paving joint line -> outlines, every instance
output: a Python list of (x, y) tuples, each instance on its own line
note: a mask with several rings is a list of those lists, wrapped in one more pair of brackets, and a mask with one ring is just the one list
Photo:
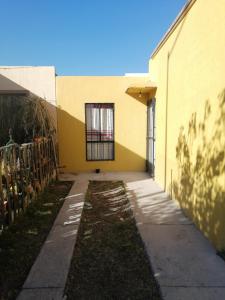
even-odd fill
[(64, 289), (64, 287), (62, 286), (57, 286), (59, 287), (54, 286), (51, 286), (47, 287), (23, 287), (22, 290), (33, 290), (38, 289), (36, 290), (41, 289), (47, 289), (45, 290), (50, 289)]
[(225, 286), (220, 286), (220, 285), (218, 286), (214, 285), (216, 286), (209, 285), (211, 286), (194, 285), (186, 286), (188, 285), (161, 285), (163, 284), (159, 285), (162, 287), (169, 288), (206, 288), (204, 289), (213, 288), (225, 288)]
[(170, 223), (172, 224), (167, 223), (169, 224), (165, 223), (156, 223), (146, 222), (142, 222), (143, 225), (151, 225), (166, 226), (191, 226), (195, 225), (192, 223), (182, 224)]

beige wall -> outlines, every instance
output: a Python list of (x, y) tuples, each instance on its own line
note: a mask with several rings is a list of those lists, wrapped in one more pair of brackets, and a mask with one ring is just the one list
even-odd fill
[[(126, 90), (131, 82), (140, 84), (140, 78), (112, 77), (87, 77), (60, 76), (56, 77), (57, 87), (58, 123), (60, 164), (66, 166), (66, 170), (75, 172), (86, 171), (92, 171), (97, 168), (107, 171), (145, 171), (146, 149), (146, 128), (147, 124), (146, 117), (146, 101), (145, 97), (139, 98), (136, 96), (127, 95)], [(103, 102), (115, 104), (115, 161), (102, 161), (94, 162), (86, 161), (85, 124), (85, 103), (101, 103)]]
[(156, 180), (170, 192), (173, 197), (177, 198), (188, 215), (192, 217), (197, 225), (214, 244), (219, 249), (225, 248), (225, 139), (225, 98), (224, 94), (225, 84), (225, 0), (197, 0), (178, 26), (150, 60), (150, 73), (152, 78), (158, 86), (156, 98)]
[(56, 97), (55, 74), (55, 67), (51, 66), (39, 66), (35, 67), (31, 66), (0, 66), (0, 74), (14, 82), (23, 88), (29, 91), (39, 97), (47, 101), (45, 104), (48, 110), (52, 117), (53, 124), (56, 126), (57, 121), (56, 108), (55, 110), (56, 102)]
[(56, 101), (55, 88), (55, 67), (51, 66), (48, 67), (44, 66), (32, 67), (28, 66), (14, 67), (0, 67), (0, 74), (13, 81), (34, 94), (46, 100), (54, 106)]

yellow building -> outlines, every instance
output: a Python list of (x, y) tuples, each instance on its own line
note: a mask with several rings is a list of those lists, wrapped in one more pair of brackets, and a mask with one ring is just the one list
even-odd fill
[(147, 102), (152, 96), (155, 90), (154, 84), (149, 80), (148, 76), (128, 76), (104, 77), (100, 77), (58, 76), (56, 79), (58, 111), (58, 127), (60, 164), (68, 171), (78, 172), (91, 171), (98, 169), (105, 171), (144, 171), (146, 168), (146, 145), (147, 125), (146, 120)]
[(58, 117), (59, 152), (60, 164), (68, 171), (78, 172), (99, 169), (106, 171), (144, 171), (147, 167), (158, 182), (171, 194), (171, 198), (177, 199), (186, 213), (212, 242), (219, 249), (225, 248), (225, 93), (225, 0), (190, 0), (186, 5), (155, 50), (150, 59), (148, 76), (140, 76), (136, 75), (112, 77), (99, 77), (57, 76), (56, 82)]
[(193, 0), (188, 3), (164, 37), (150, 58), (150, 72), (152, 80), (157, 83), (156, 102), (156, 130), (157, 134), (156, 145), (156, 153), (155, 178), (172, 196), (180, 202), (182, 208), (194, 221), (197, 226), (213, 243), (217, 249), (225, 249), (225, 92), (225, 0)]

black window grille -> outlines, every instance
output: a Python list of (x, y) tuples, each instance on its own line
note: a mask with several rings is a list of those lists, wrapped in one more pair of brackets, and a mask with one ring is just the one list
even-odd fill
[(114, 104), (110, 103), (86, 103), (85, 106), (86, 135), (86, 159), (89, 161), (110, 160), (114, 160)]

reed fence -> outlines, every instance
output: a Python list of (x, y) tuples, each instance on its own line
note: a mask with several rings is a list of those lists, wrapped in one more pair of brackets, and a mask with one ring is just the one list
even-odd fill
[(35, 142), (19, 145), (15, 143), (0, 147), (0, 231), (6, 226), (14, 221), (19, 214), (26, 210), (30, 203), (36, 199), (38, 194), (48, 185), (50, 181), (56, 178), (57, 174), (57, 163), (54, 142), (52, 138), (38, 138)]

